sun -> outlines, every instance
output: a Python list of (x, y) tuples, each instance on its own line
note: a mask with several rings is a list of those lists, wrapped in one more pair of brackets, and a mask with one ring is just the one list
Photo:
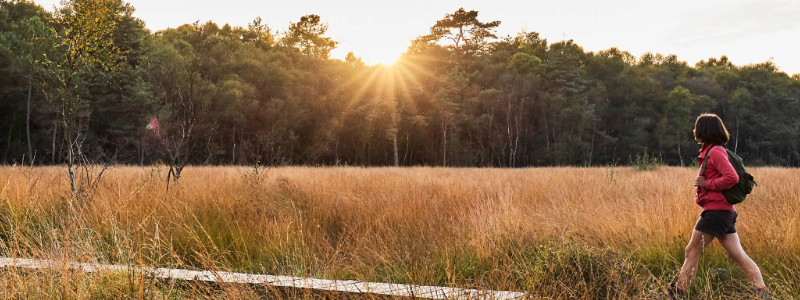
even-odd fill
[(394, 65), (400, 57), (401, 53), (390, 53), (384, 52), (382, 53), (376, 53), (370, 56), (371, 57), (368, 62), (371, 64), (390, 66)]

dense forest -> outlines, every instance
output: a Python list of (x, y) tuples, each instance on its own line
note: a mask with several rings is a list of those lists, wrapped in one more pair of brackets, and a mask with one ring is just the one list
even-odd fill
[(742, 156), (748, 165), (800, 166), (800, 74), (787, 75), (771, 62), (741, 66), (734, 65), (724, 56), (706, 59), (692, 66), (672, 55), (646, 53), (639, 57), (617, 48), (596, 52), (586, 51), (572, 40), (549, 43), (537, 33), (524, 31), (515, 36), (497, 37), (499, 21), (479, 20), (478, 12), (460, 9), (446, 15), (415, 39), (394, 66), (367, 65), (353, 52), (344, 61), (328, 57), (338, 43), (326, 34), (327, 24), (317, 15), (302, 16), (283, 33), (273, 30), (259, 17), (244, 27), (198, 22), (151, 33), (133, 14), (135, 8), (120, 0), (66, 0), (53, 13), (25, 0), (1, 0), (0, 5), (0, 163), (73, 164), (106, 162), (125, 164), (166, 164), (180, 170), (185, 165), (224, 164), (404, 166), (412, 165), (521, 167), (528, 166), (627, 164), (645, 154), (669, 165), (691, 165), (699, 149), (692, 137), (693, 120), (703, 111), (721, 115), (733, 137), (727, 147)]

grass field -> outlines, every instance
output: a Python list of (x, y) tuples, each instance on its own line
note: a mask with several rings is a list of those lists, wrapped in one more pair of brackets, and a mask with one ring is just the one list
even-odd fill
[[(694, 168), (662, 167), (652, 171), (636, 171), (630, 168), (548, 168), (514, 169), (407, 168), (325, 168), (285, 167), (256, 171), (242, 167), (188, 167), (180, 181), (167, 191), (165, 167), (115, 167), (106, 172), (100, 184), (77, 202), (72, 202), (65, 167), (26, 168), (0, 166), (0, 255), (7, 256), (229, 271), (523, 291), (542, 297), (590, 299), (648, 299), (673, 281), (683, 260), (683, 250), (700, 211), (693, 201)], [(740, 204), (737, 228), (746, 251), (760, 265), (766, 281), (780, 298), (800, 296), (800, 169), (753, 168), (758, 187), (745, 203)], [(0, 298), (46, 298), (54, 295), (63, 298), (242, 298), (270, 296), (317, 298), (321, 295), (286, 292), (273, 294), (262, 287), (229, 285), (215, 286), (154, 280), (130, 274), (85, 275), (67, 271), (40, 271), (0, 269)], [(718, 243), (705, 250), (692, 291), (701, 298), (748, 298), (750, 288), (738, 266), (728, 260)]]

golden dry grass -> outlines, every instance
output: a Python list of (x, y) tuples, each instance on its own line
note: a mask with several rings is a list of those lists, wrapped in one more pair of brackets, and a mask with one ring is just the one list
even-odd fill
[[(326, 168), (290, 167), (262, 170), (257, 175), (252, 169), (231, 167), (187, 167), (180, 182), (166, 191), (166, 168), (115, 167), (106, 173), (100, 186), (71, 208), (67, 178), (64, 168), (0, 167), (0, 255), (7, 256), (233, 271), (329, 278), (527, 291), (541, 297), (595, 299), (647, 299), (670, 284), (683, 260), (683, 250), (700, 211), (693, 201), (693, 169), (669, 167), (643, 172), (627, 168), (464, 169), (456, 168)], [(745, 203), (737, 206), (740, 214), (736, 227), (747, 251), (761, 267), (768, 285), (781, 297), (797, 296), (800, 289), (800, 169), (756, 168), (751, 170), (759, 185)], [(66, 298), (145, 297), (240, 298), (281, 295), (287, 297), (322, 297), (314, 294), (275, 294), (260, 287), (234, 286), (207, 286), (190, 283), (160, 282), (125, 274), (94, 275), (10, 269), (0, 271), (0, 297), (34, 297), (58, 295)], [(749, 287), (738, 267), (728, 260), (717, 243), (704, 253), (694, 293), (703, 298), (749, 298)]]

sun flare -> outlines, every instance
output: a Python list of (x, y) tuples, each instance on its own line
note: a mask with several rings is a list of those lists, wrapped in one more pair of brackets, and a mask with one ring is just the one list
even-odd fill
[(368, 61), (372, 64), (376, 64), (387, 66), (391, 66), (395, 64), (398, 60), (401, 54), (399, 53), (376, 53), (375, 55), (371, 55), (371, 57)]

